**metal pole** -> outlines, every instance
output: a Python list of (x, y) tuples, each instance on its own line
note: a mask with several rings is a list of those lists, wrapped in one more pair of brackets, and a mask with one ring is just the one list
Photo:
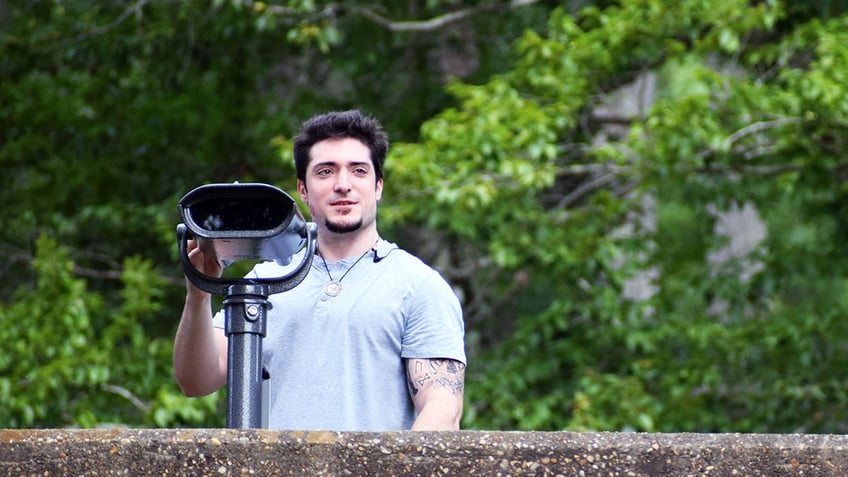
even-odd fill
[(262, 427), (262, 340), (266, 333), (266, 315), (270, 304), (268, 300), (269, 290), (267, 285), (244, 283), (230, 286), (226, 298), (223, 303), (225, 312), (225, 332), (228, 338), (228, 404), (227, 427), (240, 429), (257, 428)]

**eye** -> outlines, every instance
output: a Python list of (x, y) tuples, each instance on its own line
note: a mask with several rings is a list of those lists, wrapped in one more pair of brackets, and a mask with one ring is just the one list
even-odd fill
[(358, 167), (353, 170), (354, 174), (356, 174), (360, 176), (366, 176), (369, 172), (367, 168), (363, 167)]
[(326, 176), (331, 174), (332, 170), (329, 168), (323, 168), (316, 170), (315, 174), (318, 176)]

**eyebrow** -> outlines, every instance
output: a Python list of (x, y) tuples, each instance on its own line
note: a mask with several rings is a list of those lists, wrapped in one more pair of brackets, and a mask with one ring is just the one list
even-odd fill
[[(309, 168), (314, 169), (319, 167), (332, 166), (336, 166), (336, 167), (340, 166), (339, 162), (330, 160), (328, 161), (319, 162), (314, 164)], [(348, 163), (345, 167), (365, 166), (370, 167), (374, 167), (370, 161), (357, 161)]]

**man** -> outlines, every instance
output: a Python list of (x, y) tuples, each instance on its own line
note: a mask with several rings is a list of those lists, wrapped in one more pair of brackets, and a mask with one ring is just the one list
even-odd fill
[[(304, 281), (288, 292), (271, 295), (267, 335), (263, 343), (263, 364), (270, 374), (270, 403), (269, 428), (371, 431), (410, 429), (417, 430), (458, 430), (462, 412), (465, 367), (464, 328), (460, 304), (448, 284), (437, 272), (407, 252), (379, 237), (376, 220), (377, 206), (383, 192), (383, 165), (389, 142), (378, 122), (355, 111), (322, 114), (305, 122), (294, 143), (297, 190), (318, 228), (317, 254)], [(187, 281), (186, 302), (175, 340), (174, 365), (176, 379), (186, 396), (208, 395), (227, 383), (227, 342), (222, 311), (212, 318), (211, 297)], [(215, 276), (221, 275), (221, 266), (190, 242), (189, 257), (198, 271)], [(281, 277), (286, 270), (274, 261), (255, 266), (252, 276)]]

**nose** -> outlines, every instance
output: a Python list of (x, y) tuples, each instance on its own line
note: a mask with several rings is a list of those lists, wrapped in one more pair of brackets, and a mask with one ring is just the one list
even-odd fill
[(348, 171), (342, 168), (336, 176), (336, 180), (334, 186), (334, 192), (341, 192), (345, 193), (351, 191), (351, 185), (349, 179)]

